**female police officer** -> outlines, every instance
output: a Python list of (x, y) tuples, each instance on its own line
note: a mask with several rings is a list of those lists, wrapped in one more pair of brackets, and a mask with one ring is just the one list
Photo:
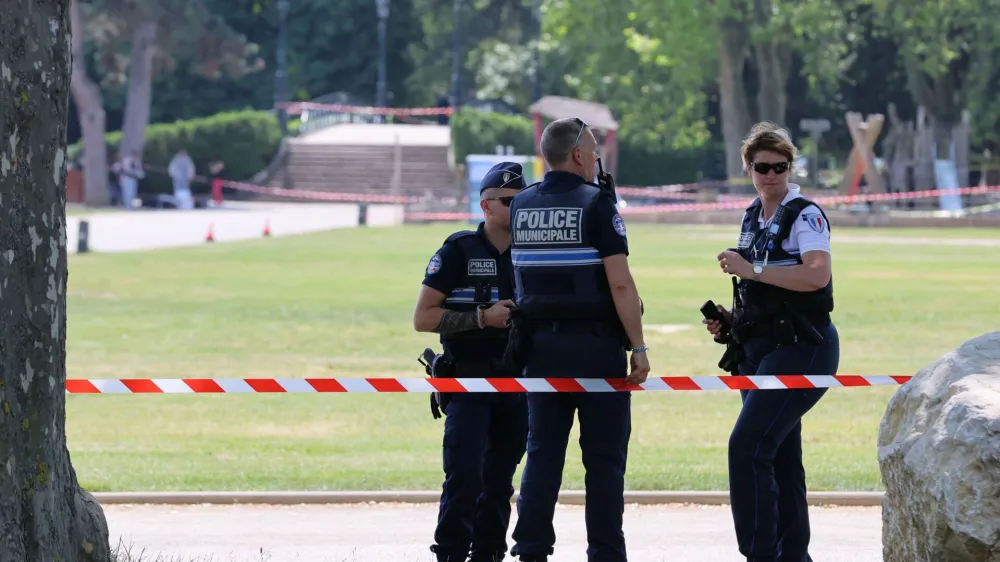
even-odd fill
[[(741, 375), (834, 375), (839, 365), (839, 338), (830, 316), (833, 304), (829, 225), (822, 210), (800, 194), (798, 186), (787, 183), (796, 151), (786, 132), (767, 122), (754, 127), (742, 146), (742, 158), (759, 196), (744, 214), (737, 251), (727, 250), (717, 256), (722, 271), (740, 278), (732, 311), (720, 310), (729, 323), (731, 343)], [(731, 504), (739, 550), (751, 562), (812, 562), (807, 550), (810, 536), (801, 443), (801, 418), (821, 399), (826, 389), (742, 391), (743, 406), (729, 440), (729, 463)], [(705, 320), (708, 330), (717, 337), (724, 330), (719, 322)]]

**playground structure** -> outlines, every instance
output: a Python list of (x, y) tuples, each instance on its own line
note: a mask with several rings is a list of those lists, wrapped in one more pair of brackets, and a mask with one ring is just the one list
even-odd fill
[[(961, 120), (942, 135), (950, 144), (946, 147), (937, 147), (935, 137), (936, 127), (924, 108), (919, 107), (914, 121), (902, 121), (893, 104), (888, 107), (889, 127), (882, 146), (884, 167), (880, 169), (875, 164), (874, 147), (885, 123), (885, 117), (880, 114), (869, 115), (864, 120), (859, 113), (846, 113), (845, 118), (854, 144), (838, 191), (839, 195), (855, 195), (860, 192), (875, 193), (903, 193), (931, 189), (950, 189), (969, 186), (970, 172), (970, 113), (963, 111)], [(939, 197), (896, 201), (895, 206), (911, 209), (959, 211), (965, 206), (976, 203), (971, 198), (976, 197), (943, 194)], [(863, 177), (867, 184), (862, 190), (861, 181)]]

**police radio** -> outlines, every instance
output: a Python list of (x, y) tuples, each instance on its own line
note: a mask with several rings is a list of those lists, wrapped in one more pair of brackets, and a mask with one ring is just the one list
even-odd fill
[(614, 202), (617, 203), (616, 187), (612, 174), (604, 172), (601, 158), (597, 157), (598, 173), (598, 186), (604, 191), (608, 192), (611, 196)]

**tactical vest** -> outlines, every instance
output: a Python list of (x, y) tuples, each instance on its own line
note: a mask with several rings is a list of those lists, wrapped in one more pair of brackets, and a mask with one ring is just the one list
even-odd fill
[(536, 186), (529, 187), (518, 194), (511, 204), (511, 248), (515, 285), (515, 304), (525, 317), (535, 320), (584, 320), (609, 321), (617, 318), (601, 257), (590, 239), (589, 228), (590, 212), (600, 193), (599, 187), (586, 183), (575, 185), (553, 185), (543, 190)]
[[(803, 264), (800, 253), (791, 253), (782, 248), (782, 242), (788, 238), (794, 221), (798, 220), (801, 212), (813, 203), (802, 196), (783, 204), (785, 211), (780, 223), (773, 223), (762, 228), (758, 220), (762, 207), (759, 198), (748, 208), (741, 227), (741, 234), (738, 247), (739, 252), (749, 263), (762, 265), (767, 254), (767, 265), (788, 266)], [(738, 291), (744, 310), (744, 320), (763, 320), (778, 314), (785, 305), (811, 318), (821, 319), (834, 309), (832, 276), (825, 288), (809, 292), (794, 291), (744, 278), (739, 282)], [(829, 223), (821, 207), (817, 207), (829, 229)]]
[[(489, 249), (482, 238), (474, 231), (460, 231), (447, 238), (446, 243), (456, 243), (462, 253), (465, 270), (461, 283), (446, 296), (444, 308), (457, 311), (474, 311), (480, 305), (490, 306), (499, 301), (499, 282), (500, 268), (496, 257)], [(450, 350), (455, 357), (467, 359), (462, 351), (462, 344), (471, 340), (496, 340), (505, 345), (508, 329), (485, 327), (441, 336), (441, 341), (445, 348)], [(484, 361), (491, 359), (483, 357)]]

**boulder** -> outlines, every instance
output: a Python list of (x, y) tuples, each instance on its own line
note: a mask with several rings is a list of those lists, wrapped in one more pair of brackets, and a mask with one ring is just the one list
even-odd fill
[(879, 429), (878, 458), (886, 492), (883, 501), (883, 562), (1000, 562), (1000, 334), (999, 330), (971, 340), (920, 371), (911, 381), (901, 387), (889, 402)]

